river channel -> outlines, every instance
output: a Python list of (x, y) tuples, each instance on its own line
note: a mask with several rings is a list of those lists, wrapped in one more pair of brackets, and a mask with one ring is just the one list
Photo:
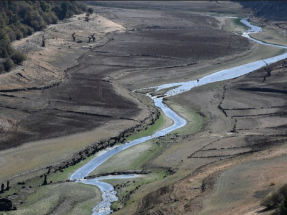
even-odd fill
[[(163, 136), (173, 131), (182, 127), (186, 124), (186, 121), (163, 103), (163, 98), (176, 95), (188, 91), (192, 88), (215, 82), (226, 80), (238, 77), (256, 70), (269, 64), (287, 58), (287, 53), (286, 53), (266, 59), (261, 60), (217, 72), (202, 78), (199, 80), (195, 80), (184, 82), (171, 83), (153, 87), (156, 91), (169, 88), (174, 88), (167, 91), (162, 98), (153, 97), (149, 94), (146, 95), (153, 99), (155, 105), (163, 111), (166, 115), (168, 117), (173, 120), (173, 125), (169, 127), (156, 132), (152, 135), (140, 138), (112, 148), (107, 149), (104, 153), (96, 157), (88, 163), (76, 171), (70, 178), (70, 180), (77, 180), (77, 182), (86, 184), (95, 185), (99, 187), (102, 193), (102, 201), (92, 209), (92, 215), (104, 215), (109, 214), (113, 211), (110, 209), (111, 203), (118, 200), (116, 192), (111, 184), (100, 181), (106, 179), (117, 179), (124, 178), (141, 177), (138, 175), (121, 175), (100, 177), (86, 180), (84, 177), (88, 176), (91, 172), (110, 158), (120, 152), (133, 146), (158, 137)], [(249, 27), (250, 29), (243, 33), (243, 36), (261, 44), (287, 49), (287, 47), (278, 45), (270, 44), (256, 40), (250, 37), (249, 34), (261, 32), (261, 28), (253, 25), (246, 19), (242, 19), (241, 22)]]

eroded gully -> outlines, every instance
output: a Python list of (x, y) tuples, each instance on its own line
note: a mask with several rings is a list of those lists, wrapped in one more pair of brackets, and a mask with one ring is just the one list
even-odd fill
[[(162, 98), (153, 97), (149, 94), (146, 95), (152, 98), (156, 106), (162, 110), (166, 115), (168, 117), (173, 120), (173, 125), (169, 127), (156, 132), (152, 135), (140, 138), (112, 148), (107, 149), (104, 153), (100, 154), (88, 163), (76, 171), (70, 178), (70, 180), (76, 180), (76, 182), (98, 186), (102, 193), (102, 201), (92, 209), (92, 215), (104, 215), (109, 214), (113, 211), (110, 209), (111, 203), (118, 200), (116, 192), (111, 184), (100, 181), (106, 179), (119, 179), (124, 178), (141, 177), (138, 175), (121, 175), (100, 177), (91, 179), (83, 179), (87, 176), (94, 170), (110, 158), (120, 152), (133, 146), (158, 137), (163, 136), (173, 131), (182, 127), (186, 124), (186, 121), (163, 103), (163, 98), (176, 95), (188, 91), (192, 88), (215, 82), (226, 80), (238, 77), (256, 70), (269, 64), (287, 58), (287, 53), (286, 53), (266, 59), (261, 60), (217, 72), (202, 78), (199, 80), (195, 80), (184, 82), (171, 83), (153, 87), (156, 91), (169, 88), (174, 88), (167, 91)], [(261, 32), (261, 28), (253, 25), (246, 20), (248, 19), (243, 19), (240, 21), (250, 28), (248, 31), (244, 32), (242, 36), (261, 44), (287, 49), (287, 47), (278, 45), (270, 44), (256, 40), (250, 37), (249, 34)]]

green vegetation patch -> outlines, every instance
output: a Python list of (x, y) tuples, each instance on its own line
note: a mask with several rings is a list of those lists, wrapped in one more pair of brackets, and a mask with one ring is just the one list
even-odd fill
[(64, 181), (70, 178), (70, 176), (80, 168), (89, 162), (97, 156), (97, 154), (95, 154), (85, 159), (73, 166), (71, 166), (67, 168), (62, 170), (62, 172), (58, 172), (49, 174), (47, 178), (48, 181), (54, 181), (52, 182), (59, 181)]
[(141, 198), (138, 196), (132, 196), (136, 198), (131, 198), (131, 197), (136, 190), (143, 186), (158, 180), (162, 179), (169, 174), (166, 170), (161, 169), (157, 170), (153, 170), (150, 174), (139, 177), (127, 179), (120, 179), (102, 180), (104, 181), (111, 184), (115, 187), (117, 191), (117, 195), (119, 199), (117, 202), (112, 203), (111, 209), (115, 211), (123, 207), (123, 206), (127, 206), (131, 204), (136, 199)]
[(168, 99), (164, 101), (167, 105), (181, 116), (186, 119), (187, 122), (185, 126), (170, 133), (172, 134), (183, 135), (191, 135), (197, 133), (203, 129), (207, 122), (208, 121), (208, 117), (199, 111), (187, 106), (182, 107), (178, 105), (171, 100)]
[[(15, 215), (13, 214), (22, 215), (41, 215), (48, 214), (56, 210), (61, 211), (61, 214), (84, 214), (91, 215), (91, 210), (101, 199), (101, 194), (98, 188), (95, 186), (86, 185), (78, 183), (64, 183), (60, 184), (41, 186), (36, 188), (29, 196), (25, 202), (17, 207), (19, 209), (16, 211), (8, 212), (9, 215)], [(29, 189), (21, 191), (24, 192), (29, 193)], [(21, 192), (17, 195), (22, 195)]]
[(236, 32), (245, 31), (249, 29), (249, 27), (244, 24), (241, 21), (240, 23), (241, 18), (228, 18), (230, 19), (226, 19), (226, 23), (223, 27), (224, 30), (234, 32), (234, 31)]
[(139, 131), (141, 132), (136, 132), (132, 135), (127, 138), (127, 141), (131, 141), (142, 137), (148, 136), (153, 134), (157, 131), (163, 129), (165, 127), (165, 123), (167, 118), (164, 113), (161, 112), (160, 116), (159, 117), (155, 122), (156, 123), (150, 126), (145, 130)]
[(0, 74), (11, 70), (16, 64), (20, 64), (26, 60), (26, 56), (22, 53), (14, 50), (11, 46), (11, 42), (18, 40), (33, 34), (35, 31), (39, 31), (44, 29), (50, 24), (56, 24), (60, 20), (71, 17), (75, 14), (79, 14), (88, 11), (93, 14), (93, 10), (87, 7), (84, 3), (73, 1), (0, 1), (0, 9), (1, 7), (0, 17)]
[(151, 140), (132, 147), (117, 154), (109, 159), (95, 170), (94, 171), (90, 173), (90, 175), (94, 175), (104, 173), (117, 172), (122, 171), (135, 170), (139, 170), (143, 169), (145, 164), (152, 159), (158, 154), (160, 153), (163, 148), (163, 144), (155, 144), (156, 140)]

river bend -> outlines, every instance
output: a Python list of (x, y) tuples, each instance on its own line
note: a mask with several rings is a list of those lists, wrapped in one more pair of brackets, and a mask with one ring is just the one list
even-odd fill
[[(163, 98), (152, 97), (148, 94), (146, 95), (152, 98), (156, 106), (162, 110), (166, 115), (168, 117), (173, 120), (173, 125), (167, 128), (158, 131), (152, 135), (140, 138), (112, 148), (107, 149), (106, 152), (96, 157), (88, 163), (76, 171), (70, 178), (70, 180), (76, 180), (80, 183), (95, 185), (99, 187), (102, 193), (102, 202), (93, 208), (92, 215), (106, 215), (112, 212), (110, 208), (111, 203), (118, 200), (116, 192), (111, 184), (100, 181), (106, 179), (114, 179), (138, 177), (138, 175), (121, 175), (100, 177), (92, 179), (84, 179), (84, 177), (88, 176), (91, 172), (110, 158), (120, 152), (133, 146), (158, 137), (163, 136), (173, 131), (182, 127), (186, 124), (186, 121), (163, 103)], [(269, 64), (287, 58), (287, 53), (285, 53), (280, 55), (266, 59), (257, 61), (243, 65), (220, 71), (204, 77), (199, 80), (195, 80), (184, 82), (171, 83), (153, 87), (157, 91), (173, 87), (173, 89), (167, 91), (164, 95), (164, 97), (173, 96), (188, 91), (192, 88), (215, 82), (226, 80), (238, 77), (256, 70)], [(287, 49), (287, 47), (273, 44), (269, 44), (252, 38), (248, 34), (261, 32), (261, 28), (253, 25), (246, 19), (242, 19), (241, 22), (249, 27), (250, 29), (243, 33), (243, 36), (256, 42), (262, 44)]]

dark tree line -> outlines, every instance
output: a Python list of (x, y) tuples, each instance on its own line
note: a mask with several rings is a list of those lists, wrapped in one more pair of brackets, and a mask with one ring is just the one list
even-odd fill
[(21, 64), (26, 58), (25, 54), (15, 50), (11, 46), (11, 42), (15, 40), (19, 40), (22, 38), (30, 35), (37, 31), (44, 29), (50, 24), (56, 24), (60, 20), (71, 17), (75, 14), (79, 14), (88, 11), (87, 7), (84, 3), (73, 1), (0, 1), (0, 73), (7, 71), (14, 67), (15, 64)]

